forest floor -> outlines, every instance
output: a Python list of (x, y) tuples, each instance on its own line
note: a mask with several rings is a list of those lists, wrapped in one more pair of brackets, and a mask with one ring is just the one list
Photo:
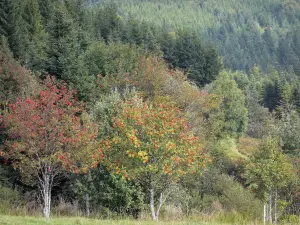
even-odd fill
[(0, 215), (0, 225), (35, 225), (46, 224), (53, 225), (228, 225), (230, 224), (218, 223), (209, 222), (183, 221), (164, 221), (156, 223), (152, 221), (130, 220), (100, 220), (88, 219), (80, 217), (68, 217), (54, 218), (47, 220), (43, 218), (37, 217), (29, 217), (25, 216), (25, 217), (18, 216)]

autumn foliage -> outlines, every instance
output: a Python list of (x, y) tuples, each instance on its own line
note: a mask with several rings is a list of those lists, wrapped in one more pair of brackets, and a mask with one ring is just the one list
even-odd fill
[(116, 117), (112, 118), (113, 126), (115, 131), (113, 136), (110, 140), (108, 159), (110, 169), (117, 173), (129, 178), (147, 174), (158, 174), (179, 177), (188, 173), (195, 173), (205, 167), (210, 157), (203, 153), (203, 148), (200, 138), (195, 136), (189, 130), (187, 121), (180, 109), (169, 104), (158, 103), (150, 104), (143, 102), (141, 98), (135, 97), (122, 103), (115, 109), (119, 112)]
[(41, 170), (47, 170), (54, 175), (61, 172), (61, 169), (67, 169), (76, 173), (81, 171), (85, 172), (88, 168), (96, 166), (96, 162), (102, 157), (97, 148), (97, 126), (91, 122), (82, 105), (79, 104), (74, 96), (74, 92), (68, 89), (64, 83), (57, 85), (55, 79), (48, 77), (44, 83), (44, 89), (40, 91), (38, 95), (21, 99), (16, 99), (16, 101), (10, 104), (2, 119), (5, 126), (8, 130), (9, 139), (5, 142), (5, 147), (1, 154), (2, 157), (12, 160), (14, 166), (18, 168), (23, 172), (38, 175)]

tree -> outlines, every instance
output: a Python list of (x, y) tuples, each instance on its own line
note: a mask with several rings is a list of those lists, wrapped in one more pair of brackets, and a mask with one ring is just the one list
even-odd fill
[(63, 171), (68, 170), (75, 173), (85, 172), (91, 167), (96, 167), (98, 160), (103, 157), (102, 153), (98, 151), (96, 138), (97, 136), (97, 126), (93, 124), (81, 105), (76, 100), (72, 91), (67, 88), (65, 84), (55, 85), (55, 79), (48, 77), (45, 81), (45, 86), (37, 95), (23, 99), (16, 99), (15, 103), (10, 103), (8, 108), (1, 119), (8, 131), (9, 138), (5, 142), (4, 148), (1, 152), (1, 156), (11, 161), (15, 168), (19, 168), (24, 180), (31, 182), (37, 181), (43, 201), (43, 210), (44, 216), (48, 218), (50, 216), (51, 192), (57, 178), (63, 175)]
[[(169, 195), (168, 188), (172, 182), (177, 182), (180, 177), (189, 173), (196, 173), (204, 167), (209, 159), (208, 155), (204, 154), (202, 144), (199, 138), (195, 136), (189, 131), (187, 121), (178, 108), (171, 105), (159, 103), (148, 104), (142, 101), (142, 99), (135, 96), (131, 99), (119, 103), (116, 116), (112, 118), (113, 132), (107, 140), (103, 141), (109, 147), (103, 151), (107, 152), (107, 165), (110, 170), (127, 178), (134, 178), (139, 180), (149, 192), (149, 204), (153, 220), (158, 220), (161, 207)], [(157, 196), (158, 198), (157, 209), (155, 206)]]
[(29, 68), (38, 70), (43, 68), (43, 64), (46, 56), (46, 37), (47, 35), (44, 29), (43, 24), (43, 19), (40, 12), (38, 0), (23, 0), (25, 1), (15, 0), (8, 1), (6, 0), (2, 0), (0, 3), (1, 4), (0, 31), (0, 35), (3, 35), (7, 37), (12, 51), (15, 57), (19, 59), (22, 63), (29, 67)]
[[(252, 156), (249, 161), (246, 165), (245, 170), (245, 176), (249, 185), (249, 188), (253, 190), (259, 198), (265, 202), (264, 211), (264, 221), (268, 220), (272, 223), (272, 197), (275, 193), (275, 206), (277, 199), (277, 190), (286, 186), (289, 182), (293, 181), (294, 174), (292, 165), (288, 158), (283, 154), (279, 151), (278, 141), (275, 140), (269, 137), (261, 143), (256, 152)], [(269, 213), (267, 213), (267, 208), (269, 209)], [(276, 219), (276, 210), (275, 212), (275, 221)]]
[(76, 181), (72, 182), (74, 184), (72, 188), (76, 194), (76, 198), (80, 200), (85, 207), (86, 212), (86, 216), (90, 216), (90, 209), (96, 210), (100, 210), (104, 208), (108, 209), (112, 212), (121, 213), (131, 215), (135, 218), (138, 218), (139, 212), (143, 209), (144, 203), (144, 194), (140, 186), (136, 184), (132, 181), (125, 180), (122, 176), (118, 175), (114, 175), (108, 172), (105, 166), (102, 164), (96, 168), (91, 170), (85, 175), (78, 175)]
[(295, 155), (300, 148), (300, 132), (299, 128), (300, 122), (300, 118), (299, 114), (295, 111), (293, 110), (289, 111), (285, 109), (284, 108), (281, 116), (281, 120), (279, 122), (279, 129), (281, 141), (282, 143), (282, 147), (285, 153), (289, 153)]
[[(91, 101), (92, 95), (95, 89), (95, 81), (94, 77), (90, 76), (84, 64), (83, 57), (86, 46), (86, 41), (83, 36), (82, 38), (83, 30), (80, 26), (79, 22), (74, 19), (69, 11), (68, 6), (64, 1), (56, 1), (53, 6), (55, 6), (47, 25), (48, 35), (49, 49), (47, 53), (48, 61), (47, 68), (44, 69), (50, 74), (54, 75), (58, 78), (64, 80), (78, 91), (78, 96), (80, 100)], [(77, 14), (74, 11), (73, 14)]]
[(38, 0), (27, 0), (27, 3), (25, 7), (25, 11), (24, 20), (28, 26), (28, 32), (29, 32), (28, 36), (29, 40), (28, 45), (25, 51), (26, 54), (21, 57), (25, 62), (26, 66), (27, 66), (31, 69), (37, 70), (41, 70), (45, 68), (44, 64), (46, 59), (46, 50), (47, 44), (46, 39), (47, 35), (43, 25), (43, 19), (40, 10)]
[(14, 57), (21, 59), (27, 54), (26, 50), (29, 45), (29, 32), (28, 28), (29, 26), (24, 19), (25, 10), (27, 1), (14, 0), (9, 3), (9, 10), (10, 8), (9, 19), (10, 22), (9, 27), (9, 42), (11, 49), (14, 54)]
[(5, 36), (8, 36), (9, 32), (9, 8), (8, 1), (6, 0), (1, 0), (0, 3), (0, 33), (0, 37), (1, 35)]
[(269, 109), (262, 106), (261, 103), (260, 95), (257, 89), (257, 85), (249, 85), (249, 86), (246, 90), (246, 103), (248, 111), (248, 124), (247, 135), (254, 138), (260, 138), (269, 133), (272, 129), (271, 130), (271, 125), (273, 121), (270, 119), (272, 118), (270, 112), (269, 114)]
[(213, 81), (219, 73), (221, 68), (221, 63), (214, 47), (211, 45), (207, 48), (204, 47), (200, 38), (196, 33), (192, 32), (188, 32), (185, 30), (179, 30), (179, 32), (174, 34), (170, 33), (163, 36), (164, 40), (161, 41), (162, 49), (164, 53), (164, 57), (171, 67), (177, 67), (184, 70), (184, 72), (188, 74), (188, 78), (194, 82), (199, 86), (203, 86)]
[(278, 106), (279, 106), (281, 98), (280, 94), (279, 81), (279, 77), (277, 77), (273, 80), (275, 81), (268, 81), (264, 86), (264, 106), (268, 108), (269, 108), (270, 111), (272, 111)]
[(119, 32), (121, 31), (122, 25), (120, 18), (118, 15), (118, 9), (116, 4), (114, 3), (109, 3), (111, 4), (106, 4), (105, 6), (98, 9), (96, 16), (95, 23), (95, 27), (96, 37), (100, 39), (105, 39), (103, 40), (107, 43), (109, 42), (111, 38), (114, 39), (118, 39), (120, 36)]
[(216, 120), (215, 122), (219, 124), (219, 128), (220, 130), (218, 136), (225, 136), (238, 137), (243, 135), (247, 128), (248, 118), (248, 111), (245, 105), (245, 97), (242, 91), (238, 87), (235, 81), (230, 78), (230, 73), (223, 71), (219, 76), (213, 84), (214, 84), (213, 88), (212, 93), (216, 95), (223, 100), (219, 109), (215, 110), (217, 111), (211, 115), (210, 115), (212, 120)]

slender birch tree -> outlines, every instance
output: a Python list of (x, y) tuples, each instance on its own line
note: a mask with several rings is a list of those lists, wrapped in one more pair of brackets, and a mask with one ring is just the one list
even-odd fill
[(273, 196), (275, 195), (276, 202), (278, 198), (277, 194), (277, 190), (286, 186), (293, 180), (294, 174), (293, 166), (290, 162), (286, 155), (282, 154), (279, 148), (278, 141), (271, 138), (267, 138), (267, 139), (263, 141), (256, 152), (252, 156), (245, 169), (245, 176), (250, 187), (256, 194), (260, 199), (264, 201), (264, 222), (265, 224), (268, 220), (271, 224), (273, 221), (273, 213), (272, 211), (274, 203), (273, 202)]

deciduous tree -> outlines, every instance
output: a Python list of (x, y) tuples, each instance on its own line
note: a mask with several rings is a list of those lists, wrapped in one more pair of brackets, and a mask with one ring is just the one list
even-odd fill
[(64, 83), (57, 85), (55, 83), (55, 79), (48, 77), (45, 81), (44, 87), (37, 96), (18, 99), (13, 103), (11, 103), (1, 119), (8, 131), (9, 139), (6, 140), (4, 148), (1, 152), (1, 156), (11, 161), (15, 168), (19, 168), (24, 180), (32, 182), (37, 180), (43, 201), (43, 212), (45, 217), (50, 217), (51, 194), (51, 190), (58, 176), (63, 175), (63, 170), (68, 170), (75, 173), (86, 172), (89, 168), (97, 166), (97, 163), (103, 156), (102, 152), (97, 149), (98, 145), (96, 140), (98, 127), (92, 122), (82, 106), (77, 101), (74, 97), (74, 92), (68, 89)]
[[(252, 156), (245, 169), (245, 176), (249, 185), (250, 189), (254, 191), (259, 198), (265, 202), (264, 211), (264, 221), (268, 220), (272, 223), (273, 216), (272, 215), (272, 198), (275, 193), (275, 203), (276, 205), (277, 191), (279, 189), (285, 187), (288, 183), (292, 181), (294, 176), (293, 167), (287, 156), (281, 153), (279, 149), (278, 143), (279, 142), (271, 138), (268, 138), (262, 142), (258, 148), (258, 149)], [(275, 221), (276, 219), (276, 210), (275, 212)]]
[[(153, 220), (158, 220), (160, 210), (168, 195), (167, 189), (170, 183), (178, 181), (180, 177), (188, 173), (195, 173), (205, 167), (210, 156), (204, 154), (202, 142), (199, 137), (194, 136), (189, 130), (188, 124), (186, 119), (179, 109), (169, 104), (157, 103), (150, 104), (143, 102), (142, 98), (134, 97), (133, 98), (120, 103), (116, 109), (118, 113), (112, 120), (114, 131), (108, 140), (103, 141), (104, 145), (108, 146), (107, 151), (108, 156), (107, 161), (108, 168), (118, 174), (122, 174), (123, 178), (135, 178), (141, 181), (149, 191), (150, 207)], [(155, 202), (155, 197), (158, 197), (157, 209)]]
[(223, 100), (221, 103), (220, 108), (210, 115), (211, 119), (218, 124), (219, 130), (219, 136), (223, 136), (238, 137), (243, 135), (247, 128), (248, 120), (248, 111), (245, 105), (245, 97), (242, 91), (238, 87), (235, 81), (230, 78), (230, 73), (223, 71), (214, 83), (213, 91), (211, 92)]

